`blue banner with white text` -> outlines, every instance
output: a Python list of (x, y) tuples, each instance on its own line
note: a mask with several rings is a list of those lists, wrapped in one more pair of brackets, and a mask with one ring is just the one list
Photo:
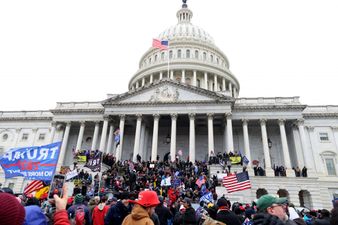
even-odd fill
[(0, 164), (5, 172), (5, 177), (10, 178), (19, 176), (23, 176), (29, 180), (51, 180), (54, 174), (56, 167), (59, 155), (61, 144), (61, 142), (54, 143), (42, 146), (15, 148), (11, 149), (3, 155), (0, 159)]

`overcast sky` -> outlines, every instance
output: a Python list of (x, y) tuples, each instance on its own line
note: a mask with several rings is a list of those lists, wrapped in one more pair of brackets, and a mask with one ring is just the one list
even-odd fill
[[(55, 108), (57, 102), (84, 101), (100, 101), (105, 99), (107, 93), (120, 94), (127, 91), (129, 79), (134, 75), (138, 68), (139, 59), (151, 46), (152, 39), (169, 27), (177, 23), (176, 13), (183, 3), (179, 0), (129, 0), (111, 1), (61, 0), (55, 1), (17, 0), (15, 1), (0, 1), (0, 111), (21, 110), (43, 110)], [(229, 59), (230, 69), (239, 81), (241, 86), (239, 97), (269, 97), (300, 96), (301, 103), (312, 105), (338, 105), (338, 0), (188, 0), (188, 6), (194, 13), (192, 23), (204, 29), (214, 38), (216, 44)]]

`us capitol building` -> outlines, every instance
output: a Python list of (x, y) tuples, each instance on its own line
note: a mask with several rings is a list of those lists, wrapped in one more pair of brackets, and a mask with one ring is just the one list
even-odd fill
[[(256, 199), (257, 194), (265, 192), (287, 196), (292, 203), (310, 208), (332, 208), (332, 199), (338, 195), (337, 163), (338, 145), (338, 106), (309, 106), (301, 103), (298, 97), (253, 98), (239, 97), (240, 83), (229, 69), (229, 62), (225, 54), (218, 48), (209, 34), (201, 28), (192, 24), (193, 13), (183, 0), (183, 4), (176, 14), (179, 23), (161, 32), (157, 39), (170, 41), (170, 49), (163, 51), (152, 47), (144, 53), (139, 62), (139, 68), (129, 81), (128, 92), (115, 95), (108, 95), (107, 99), (94, 102), (58, 102), (55, 109), (44, 111), (0, 111), (0, 154), (14, 147), (42, 145), (62, 140), (62, 145), (58, 165), (73, 165), (72, 149), (99, 149), (104, 152), (114, 154), (120, 160), (131, 159), (135, 161), (137, 153), (144, 159), (156, 160), (158, 154), (161, 160), (168, 151), (172, 161), (181, 149), (183, 159), (198, 160), (206, 160), (211, 153), (240, 151), (251, 161), (248, 168), (253, 189), (232, 194), (238, 199), (248, 202)], [(0, 183), (13, 188), (17, 192), (22, 192), (26, 182), (20, 177), (5, 180), (3, 171), (0, 170)], [(266, 169), (266, 176), (253, 176), (252, 160), (259, 161), (261, 166)], [(274, 177), (273, 165), (286, 167), (287, 177)], [(301, 170), (305, 165), (308, 170), (308, 177), (296, 177), (292, 168), (298, 166)], [(120, 145), (116, 148), (114, 141), (114, 131), (120, 128)], [(168, 72), (168, 56), (170, 67)]]

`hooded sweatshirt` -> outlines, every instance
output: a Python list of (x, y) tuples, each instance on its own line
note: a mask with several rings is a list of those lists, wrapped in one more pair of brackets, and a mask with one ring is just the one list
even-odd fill
[(40, 207), (36, 205), (29, 205), (31, 206), (26, 206), (25, 209), (26, 213), (24, 225), (47, 225), (47, 220)]
[(93, 225), (104, 225), (104, 220), (105, 216), (107, 213), (109, 209), (109, 206), (105, 205), (105, 203), (100, 203), (93, 209), (92, 218)]
[(122, 223), (122, 225), (155, 225), (149, 216), (148, 212), (141, 206), (137, 204), (136, 203), (132, 210), (131, 214), (126, 217)]

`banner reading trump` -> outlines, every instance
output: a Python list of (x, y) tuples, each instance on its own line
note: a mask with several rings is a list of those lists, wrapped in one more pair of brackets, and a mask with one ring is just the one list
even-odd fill
[(31, 147), (15, 148), (11, 149), (0, 158), (0, 164), (5, 172), (5, 177), (8, 178), (20, 176), (24, 176), (25, 179), (34, 180), (51, 180), (56, 168), (60, 150), (61, 142), (57, 142), (48, 145)]

